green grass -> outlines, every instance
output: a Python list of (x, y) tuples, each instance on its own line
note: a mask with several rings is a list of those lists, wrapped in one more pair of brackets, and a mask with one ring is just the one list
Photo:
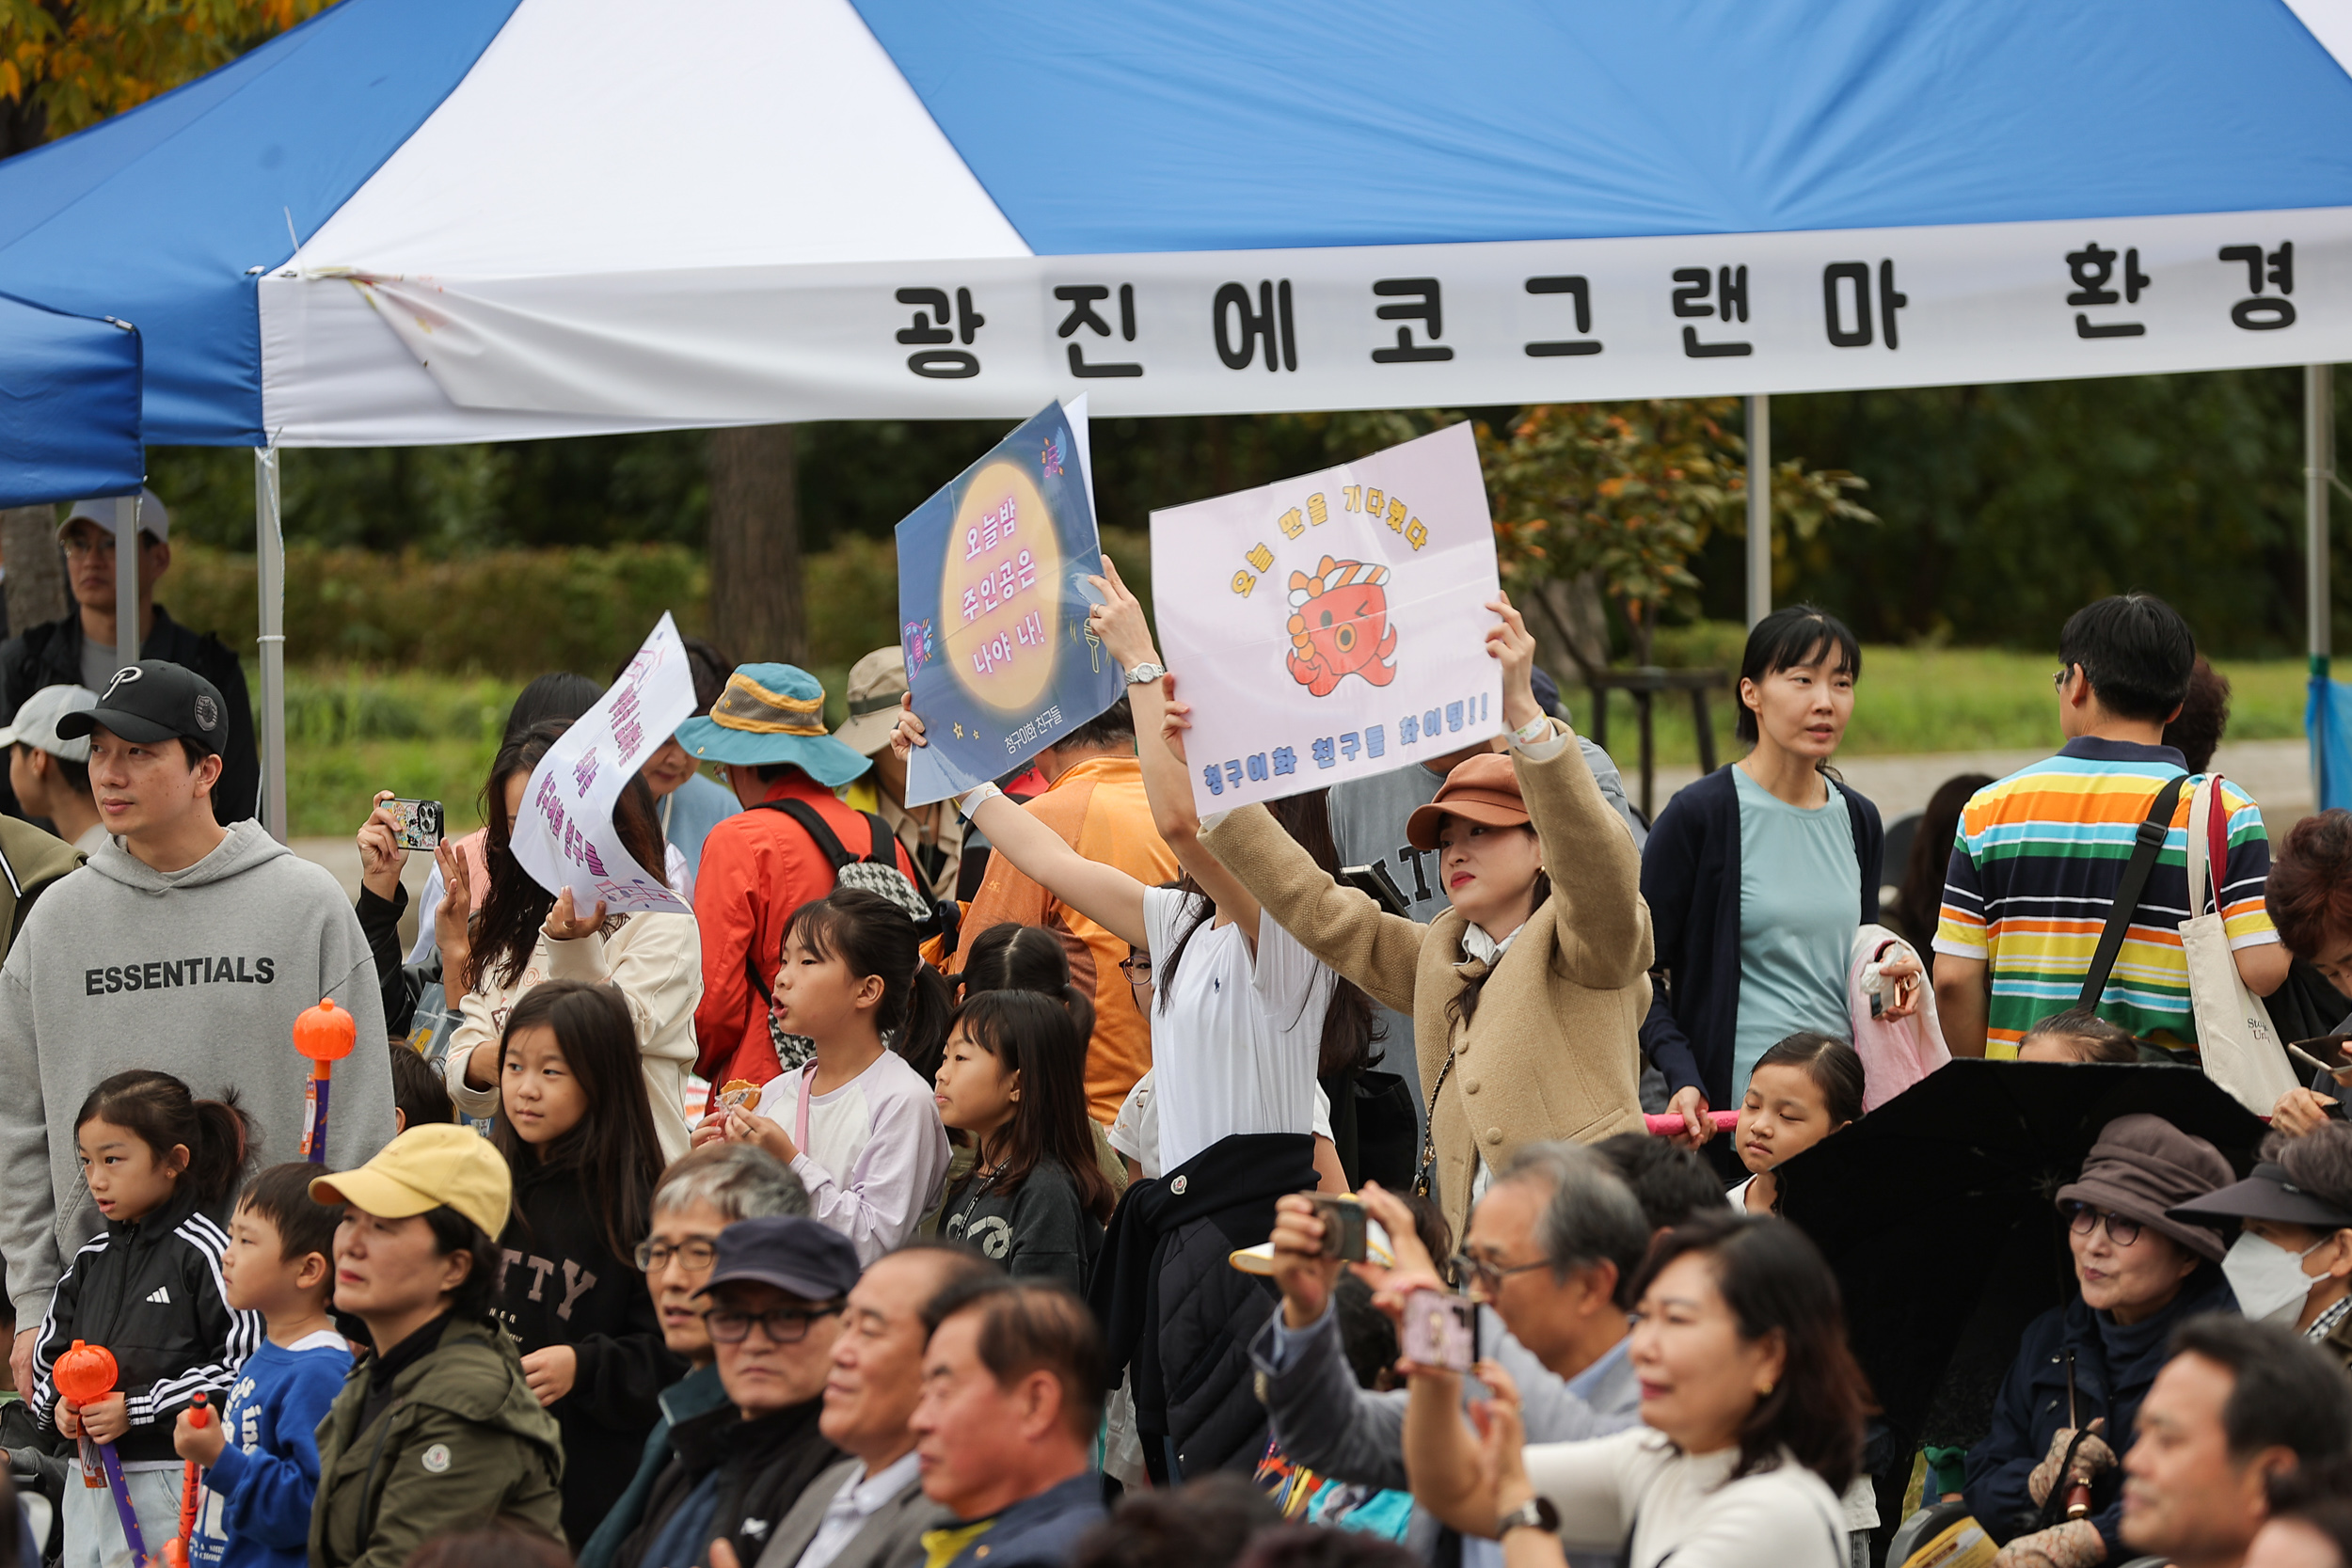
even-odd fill
[[(458, 836), (483, 825), (480, 800), (508, 712), (523, 683), (512, 679), (329, 665), (292, 669), (288, 677), (289, 812), (294, 836), (340, 836), (357, 831), (376, 790), (444, 801), (448, 835)], [(846, 667), (821, 666), (813, 671), (825, 684), (829, 699), (828, 722), (836, 725), (846, 717)], [(258, 694), (258, 670), (246, 667), (247, 685)]]
[[(380, 671), (355, 665), (299, 668), (289, 674), (290, 811), (294, 835), (342, 835), (356, 830), (375, 789), (443, 800), (452, 837), (481, 825), (478, 801), (507, 711), (521, 683), (505, 678)], [(2049, 748), (2058, 743), (2049, 657), (1979, 649), (1867, 647), (1844, 755)], [(2300, 659), (2219, 662), (2233, 685), (2230, 740), (2295, 738), (2302, 735), (2305, 669)], [(1706, 627), (1661, 635), (1661, 658), (1683, 666), (1738, 659), (1738, 631)], [(1658, 705), (1657, 745), (1661, 765), (1691, 765), (1697, 760), (1688, 699), (1668, 697)], [(1631, 700), (1620, 693), (1612, 699), (1610, 749), (1629, 766), (1637, 748)], [(1737, 755), (1731, 695), (1726, 690), (1709, 696), (1720, 761)], [(844, 667), (817, 669), (829, 692), (829, 723), (844, 717)], [(1567, 693), (1581, 728), (1592, 729), (1592, 695), (1572, 685)]]
[[(1893, 754), (2056, 747), (2059, 740), (2051, 681), (2056, 657), (1981, 649), (1869, 646), (1864, 650), (1863, 673), (1841, 755)], [(2222, 660), (2216, 667), (2233, 683), (2227, 740), (2282, 739), (2301, 736), (2307, 671), (2302, 660)], [(1688, 697), (1661, 694), (1656, 706), (1656, 751), (1661, 764), (1695, 765), (1697, 752)], [(1737, 668), (1738, 640), (1692, 638), (1688, 643), (1661, 636), (1661, 662)], [(1611, 697), (1608, 745), (1623, 762), (1638, 754), (1632, 698), (1619, 692)], [(1732, 734), (1736, 699), (1727, 688), (1708, 696), (1719, 762), (1740, 754)], [(1593, 732), (1592, 693), (1571, 684), (1567, 693), (1581, 729)]]

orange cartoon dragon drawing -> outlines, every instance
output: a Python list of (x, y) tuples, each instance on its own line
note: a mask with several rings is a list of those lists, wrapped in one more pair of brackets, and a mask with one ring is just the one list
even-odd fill
[(1385, 587), (1389, 570), (1382, 565), (1323, 557), (1313, 576), (1295, 571), (1290, 575), (1288, 599), (1294, 610), (1287, 625), (1292, 645), (1286, 663), (1294, 678), (1319, 698), (1330, 694), (1347, 675), (1357, 674), (1376, 687), (1392, 682), (1397, 632), (1388, 625)]

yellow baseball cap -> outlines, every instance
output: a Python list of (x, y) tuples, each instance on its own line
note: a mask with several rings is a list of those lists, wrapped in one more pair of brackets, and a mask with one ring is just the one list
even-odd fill
[(380, 1218), (396, 1219), (418, 1215), (445, 1205), (470, 1220), (494, 1239), (508, 1220), (513, 1182), (506, 1163), (490, 1143), (466, 1125), (438, 1124), (417, 1127), (398, 1135), (360, 1168), (313, 1178), (309, 1187), (311, 1197), (322, 1204), (349, 1205)]

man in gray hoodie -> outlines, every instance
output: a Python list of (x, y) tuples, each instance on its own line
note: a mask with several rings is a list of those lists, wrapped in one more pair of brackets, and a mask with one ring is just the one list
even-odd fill
[[(262, 1160), (299, 1159), (310, 1067), (291, 1044), (295, 1015), (329, 996), (356, 1016), (358, 1047), (335, 1068), (326, 1169), (362, 1165), (393, 1134), (393, 1101), (379, 988), (365, 936), (332, 875), (295, 858), (250, 818), (224, 830), (213, 811), (228, 714), (217, 688), (183, 666), (151, 658), (118, 672), (95, 708), (60, 719), (60, 734), (89, 734), (92, 790), (110, 837), (83, 868), (59, 879), (32, 910), (0, 970), (0, 1234), (18, 1324), (38, 1325), (66, 1259), (103, 1227), (79, 1171), (72, 1120), (90, 1090), (111, 1074), (136, 1067), (171, 1071), (202, 1099), (234, 1094), (258, 1125)], [(19, 1387), (26, 1387), (34, 1329), (18, 1334), (9, 1361)]]

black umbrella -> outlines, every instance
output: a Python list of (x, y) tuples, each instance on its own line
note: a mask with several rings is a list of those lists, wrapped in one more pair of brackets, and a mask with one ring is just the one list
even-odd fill
[(2147, 1112), (2214, 1144), (2243, 1176), (2266, 1127), (2199, 1070), (2170, 1065), (2036, 1064), (1957, 1059), (1850, 1127), (1779, 1167), (1782, 1211), (1820, 1246), (1839, 1279), (1854, 1350), (1889, 1424), (1903, 1441), (1973, 1442), (1989, 1425), (1991, 1404), (2029, 1322), (2073, 1290), (2071, 1263), (2053, 1200), (2057, 1189), (2074, 1179), (2100, 1130), (2118, 1117)]

